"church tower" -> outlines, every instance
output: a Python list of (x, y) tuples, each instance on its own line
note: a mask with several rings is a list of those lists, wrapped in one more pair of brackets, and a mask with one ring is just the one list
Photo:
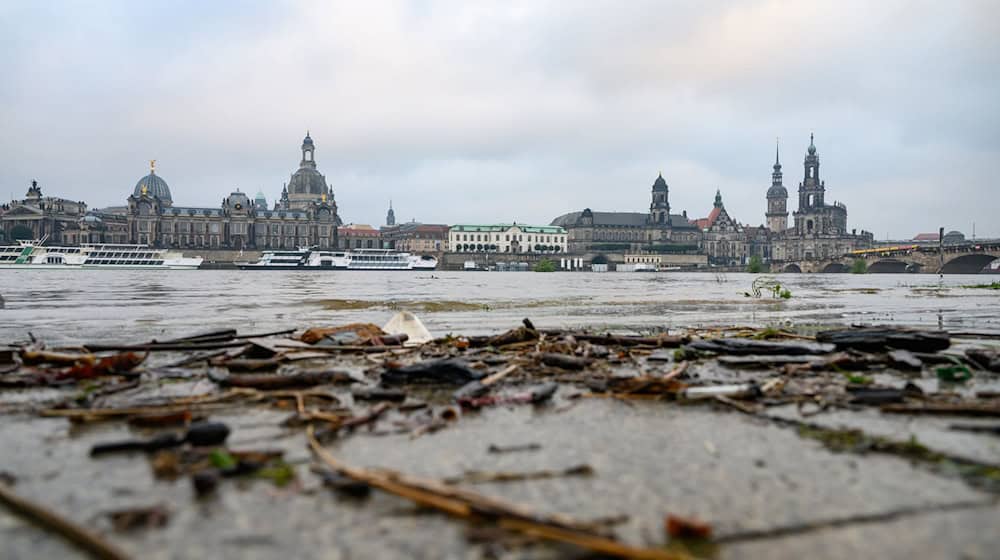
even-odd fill
[(822, 208), (824, 205), (824, 200), (825, 184), (819, 179), (819, 160), (814, 143), (812, 134), (810, 134), (810, 143), (804, 161), (804, 180), (799, 186), (799, 212), (803, 212), (813, 208)]
[(663, 226), (669, 226), (671, 222), (670, 219), (670, 208), (668, 200), (668, 186), (661, 174), (659, 174), (652, 187), (652, 202), (651, 200), (649, 219), (650, 223)]
[(767, 193), (767, 208), (766, 217), (768, 229), (773, 232), (778, 233), (785, 231), (787, 228), (788, 219), (787, 202), (788, 194), (787, 190), (782, 183), (782, 174), (779, 153), (779, 148), (776, 141), (776, 158), (772, 174), (772, 184)]
[(386, 218), (386, 226), (394, 226), (396, 223), (394, 211), (392, 207), (392, 203), (390, 199), (389, 203), (389, 207)]

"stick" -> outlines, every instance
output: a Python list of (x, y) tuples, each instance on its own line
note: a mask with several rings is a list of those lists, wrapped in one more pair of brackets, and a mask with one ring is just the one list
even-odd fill
[(657, 549), (636, 548), (593, 533), (593, 528), (565, 516), (555, 515), (544, 516), (519, 505), (509, 503), (464, 489), (449, 487), (437, 481), (421, 479), (402, 474), (370, 470), (351, 466), (338, 460), (323, 447), (315, 437), (314, 429), (311, 425), (307, 431), (308, 443), (314, 453), (330, 467), (346, 476), (427, 507), (431, 507), (460, 518), (479, 520), (495, 520), (500, 527), (551, 540), (571, 544), (617, 557), (656, 560), (690, 560), (691, 556)]
[(503, 370), (485, 378), (480, 382), (482, 385), (489, 386), (495, 384), (515, 371), (521, 366), (518, 364), (512, 364)]
[(0, 482), (0, 500), (11, 509), (27, 518), (33, 523), (56, 533), (86, 550), (94, 556), (103, 560), (126, 560), (130, 558), (122, 551), (96, 534), (44, 507), (12, 492), (6, 484)]

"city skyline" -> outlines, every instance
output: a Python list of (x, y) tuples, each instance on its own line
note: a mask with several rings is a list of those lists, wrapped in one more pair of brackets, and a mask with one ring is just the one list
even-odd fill
[[(316, 163), (330, 183), (345, 222), (380, 222), (392, 198), (398, 221), (547, 223), (558, 214), (586, 207), (632, 212), (646, 207), (649, 186), (661, 170), (671, 187), (671, 206), (695, 218), (708, 215), (717, 188), (735, 220), (752, 225), (763, 223), (775, 138), (780, 136), (786, 188), (796, 191), (809, 133), (814, 132), (830, 199), (847, 203), (851, 227), (902, 240), (942, 226), (982, 237), (1000, 237), (989, 179), (998, 154), (998, 79), (982, 71), (999, 61), (994, 7), (988, 3), (803, 6), (778, 2), (724, 3), (706, 9), (683, 4), (635, 3), (624, 9), (598, 3), (570, 7), (536, 3), (458, 6), (424, 2), (379, 5), (260, 4), (233, 11), (231, 4), (105, 4), (99, 9), (73, 4), (0, 7), (6, 54), (0, 54), (0, 123), (0, 188), (19, 199), (34, 178), (47, 194), (85, 200), (92, 207), (121, 205), (152, 158), (181, 204), (210, 206), (236, 188), (251, 195), (262, 189), (272, 205), (299, 159), (297, 144), (308, 128), (317, 142)], [(152, 41), (138, 30), (159, 25), (168, 30)]]

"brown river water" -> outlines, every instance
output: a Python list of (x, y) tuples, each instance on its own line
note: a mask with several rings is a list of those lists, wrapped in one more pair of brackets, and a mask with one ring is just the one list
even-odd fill
[(502, 331), (529, 317), (540, 328), (591, 328), (634, 334), (676, 328), (731, 325), (803, 327), (865, 323), (1000, 331), (1000, 291), (963, 287), (993, 280), (990, 275), (772, 275), (793, 294), (788, 300), (746, 297), (757, 275), (697, 273), (363, 272), (231, 271), (34, 271), (0, 271), (0, 293), (7, 303), (0, 311), (0, 343), (26, 340), (29, 332), (51, 343), (75, 343), (98, 340), (129, 342), (180, 336), (230, 326), (244, 333), (363, 321), (383, 325), (397, 309), (416, 312), (436, 337), (449, 333), (480, 334)]

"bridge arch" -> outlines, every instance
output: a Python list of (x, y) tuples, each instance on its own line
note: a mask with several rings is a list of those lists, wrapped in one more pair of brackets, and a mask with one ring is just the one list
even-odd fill
[(826, 265), (821, 271), (821, 273), (845, 273), (849, 272), (849, 267), (845, 264), (837, 262), (833, 262)]
[(911, 265), (903, 261), (896, 259), (881, 259), (869, 265), (867, 271), (869, 273), (902, 273), (913, 270), (912, 269)]
[(982, 253), (976, 253), (959, 256), (945, 263), (940, 273), (949, 274), (974, 274), (978, 273), (989, 265), (992, 261), (997, 260), (1000, 256)]
[(798, 264), (792, 263), (785, 266), (782, 270), (782, 272), (787, 273), (801, 273), (802, 271), (801, 267)]

